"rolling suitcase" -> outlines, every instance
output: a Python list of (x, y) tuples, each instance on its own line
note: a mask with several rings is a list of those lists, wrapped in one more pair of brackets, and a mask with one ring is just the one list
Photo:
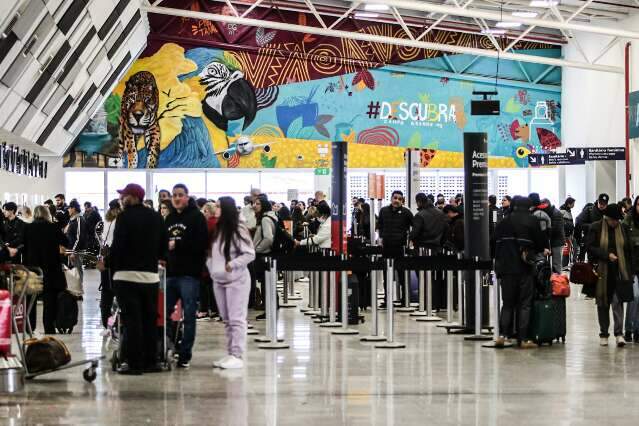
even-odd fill
[(554, 303), (552, 299), (546, 299), (542, 300), (535, 300), (533, 304), (531, 335), (533, 339), (538, 345), (547, 344), (552, 345), (552, 344), (556, 337), (555, 324), (556, 324)]
[(553, 308), (554, 312), (555, 339), (565, 344), (566, 338), (566, 297), (557, 297), (553, 296), (552, 301)]

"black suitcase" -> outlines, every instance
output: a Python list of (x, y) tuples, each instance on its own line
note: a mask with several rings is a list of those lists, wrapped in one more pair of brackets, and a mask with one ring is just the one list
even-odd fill
[(566, 297), (552, 297), (553, 308), (554, 312), (555, 330), (555, 339), (565, 344), (566, 338)]
[(70, 334), (78, 322), (78, 299), (66, 290), (59, 293), (57, 300), (57, 310), (55, 324), (58, 333), (65, 334)]

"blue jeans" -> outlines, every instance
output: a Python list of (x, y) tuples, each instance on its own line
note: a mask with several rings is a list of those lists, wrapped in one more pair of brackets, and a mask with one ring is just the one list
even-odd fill
[(189, 276), (181, 276), (177, 277), (168, 277), (166, 291), (167, 313), (166, 317), (168, 322), (178, 299), (182, 302), (184, 332), (181, 344), (179, 348), (179, 356), (181, 361), (188, 362), (192, 356), (192, 348), (195, 340), (196, 328), (196, 316), (199, 293), (200, 282), (197, 278)]

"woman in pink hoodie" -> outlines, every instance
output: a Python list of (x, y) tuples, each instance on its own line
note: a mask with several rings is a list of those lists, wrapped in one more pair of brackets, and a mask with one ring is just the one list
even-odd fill
[(215, 231), (212, 236), (212, 246), (210, 256), (207, 260), (207, 266), (214, 283), (214, 290), (220, 316), (224, 322), (227, 341), (227, 356), (214, 363), (214, 367), (229, 369), (243, 368), (244, 364), (243, 357), (246, 345), (247, 321), (247, 309), (251, 284), (250, 274), (247, 265), (255, 259), (255, 253), (251, 237), (248, 228), (240, 219), (234, 199), (230, 197), (221, 197), (218, 202), (220, 214)]

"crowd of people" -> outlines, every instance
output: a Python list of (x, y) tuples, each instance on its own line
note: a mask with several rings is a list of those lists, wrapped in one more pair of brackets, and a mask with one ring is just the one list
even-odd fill
[[(170, 318), (179, 300), (182, 311), (183, 335), (177, 351), (179, 369), (190, 366), (198, 321), (222, 320), (227, 334), (227, 355), (213, 364), (220, 368), (243, 368), (248, 309), (264, 310), (264, 259), (270, 255), (286, 253), (297, 247), (331, 248), (331, 208), (321, 190), (305, 202), (293, 199), (288, 205), (270, 200), (267, 195), (254, 188), (239, 207), (231, 196), (212, 200), (192, 197), (183, 183), (158, 193), (157, 210), (141, 186), (129, 183), (109, 205), (103, 219), (90, 202), (69, 201), (61, 193), (33, 210), (5, 202), (0, 227), (0, 260), (40, 267), (44, 275), (43, 310), (44, 333), (55, 334), (56, 298), (66, 288), (64, 268), (77, 268), (81, 278), (87, 252), (95, 254), (101, 275), (101, 321), (107, 335), (113, 304), (116, 297), (126, 331), (123, 344), (125, 360), (117, 372), (128, 376), (159, 371), (156, 320), (160, 273), (166, 273), (166, 318)], [(609, 310), (613, 310), (613, 331), (619, 347), (629, 339), (639, 340), (637, 288), (632, 285), (639, 268), (639, 199), (610, 203), (607, 194), (602, 194), (573, 219), (575, 200), (569, 196), (559, 208), (535, 192), (526, 196), (503, 196), (499, 207), (495, 196), (488, 197), (490, 252), (495, 261), (495, 272), (501, 283), (503, 303), (498, 344), (512, 338), (523, 348), (536, 347), (530, 332), (530, 318), (535, 289), (534, 268), (539, 259), (550, 258), (553, 272), (560, 273), (574, 261), (588, 260), (598, 264), (599, 283), (582, 291), (597, 302), (601, 344), (608, 344)], [(464, 206), (462, 193), (446, 202), (444, 195), (416, 194), (416, 214), (407, 209), (403, 192), (393, 191), (390, 202), (371, 218), (371, 206), (362, 198), (353, 198), (350, 235), (368, 243), (381, 245), (384, 257), (403, 257), (408, 249), (423, 249), (430, 252), (464, 252)], [(371, 241), (371, 219), (377, 236), (377, 241)], [(398, 271), (398, 284), (404, 284), (404, 271)], [(400, 285), (399, 299), (405, 302), (404, 286)], [(36, 327), (35, 310), (31, 311), (30, 323)], [(435, 287), (445, 278), (434, 276)], [(629, 303), (624, 324), (623, 305)], [(263, 312), (255, 320), (265, 319)]]

